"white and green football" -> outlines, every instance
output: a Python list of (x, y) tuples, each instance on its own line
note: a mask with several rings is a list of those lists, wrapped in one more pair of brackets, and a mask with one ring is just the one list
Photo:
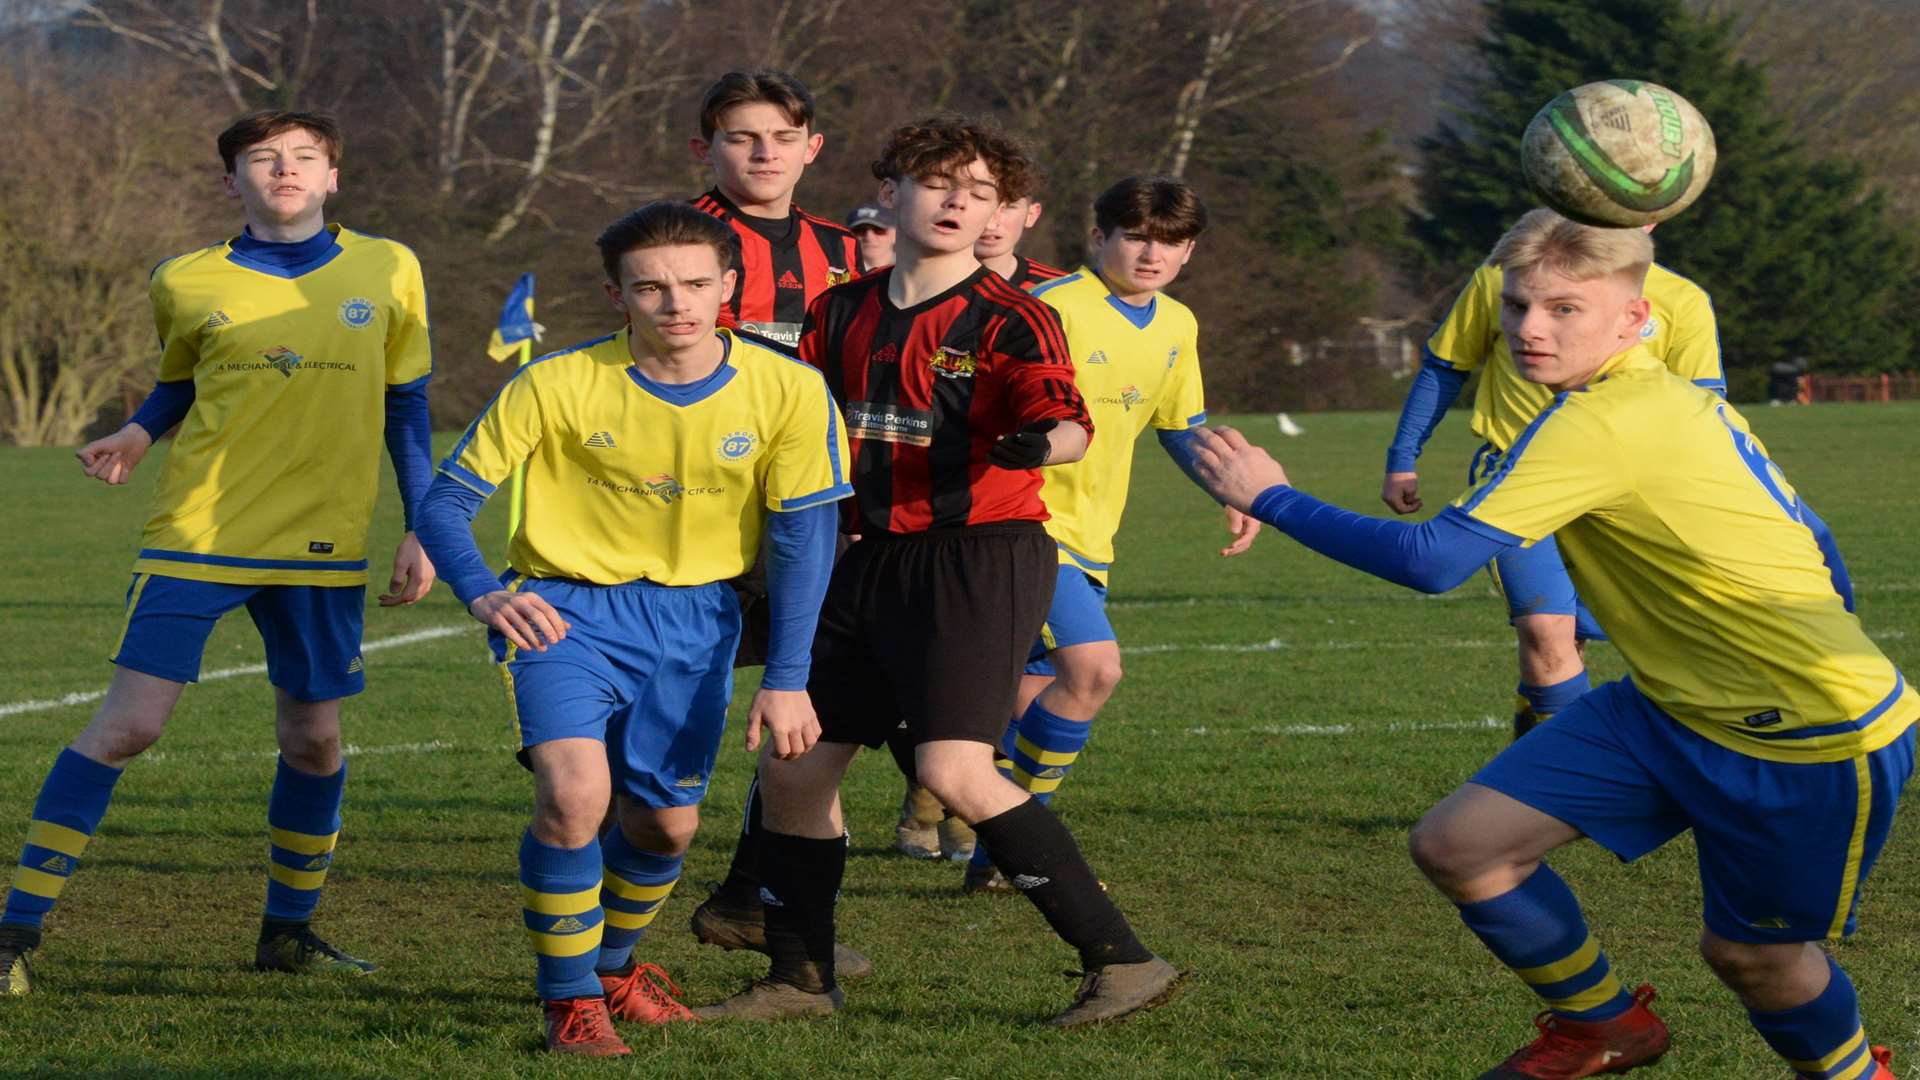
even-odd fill
[(1716, 146), (1711, 127), (1699, 111), (1677, 93), (1647, 81), (1616, 79), (1585, 84), (1558, 95), (1535, 115), (1522, 137), (1522, 167), (1527, 180), (1545, 203), (1568, 217), (1590, 225), (1614, 227), (1640, 226), (1668, 220), (1692, 203), (1706, 187), (1716, 164)]

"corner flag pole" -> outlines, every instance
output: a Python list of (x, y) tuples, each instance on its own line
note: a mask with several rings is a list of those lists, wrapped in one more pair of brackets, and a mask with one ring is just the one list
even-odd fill
[[(526, 465), (524, 461), (515, 466), (510, 481), (507, 538), (509, 544), (518, 531), (524, 516), (524, 508)], [(523, 367), (531, 361), (532, 339), (528, 338), (519, 342), (517, 367)]]

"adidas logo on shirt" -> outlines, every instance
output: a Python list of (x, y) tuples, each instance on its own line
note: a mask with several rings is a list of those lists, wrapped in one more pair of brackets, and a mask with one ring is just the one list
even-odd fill
[(616, 443), (609, 431), (598, 431), (583, 441), (585, 446), (595, 448), (616, 448)]
[(784, 289), (804, 289), (804, 284), (791, 270), (782, 273), (777, 282), (778, 287)]
[(1104, 365), (1109, 363), (1108, 359), (1105, 355), (1103, 351), (1097, 350), (1085, 361), (1089, 365)]
[(208, 316), (205, 325), (205, 329), (212, 330), (223, 328), (232, 325), (233, 320), (223, 311), (217, 309)]

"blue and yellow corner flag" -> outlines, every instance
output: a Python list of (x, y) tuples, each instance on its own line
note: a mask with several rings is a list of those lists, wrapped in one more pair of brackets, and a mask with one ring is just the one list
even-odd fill
[(504, 361), (522, 351), (522, 343), (537, 340), (541, 329), (534, 321), (534, 274), (522, 273), (516, 282), (503, 307), (496, 327), (492, 332), (487, 351), (496, 362)]

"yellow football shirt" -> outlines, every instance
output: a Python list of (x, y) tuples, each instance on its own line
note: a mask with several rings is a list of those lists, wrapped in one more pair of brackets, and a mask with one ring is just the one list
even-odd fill
[(378, 485), (386, 388), (418, 381), (432, 372), (426, 299), (419, 263), (402, 244), (330, 225), (338, 244), (328, 262), (295, 275), (243, 259), (227, 242), (175, 257), (156, 267), (149, 287), (162, 349), (160, 381), (194, 380), (195, 398), (165, 463), (134, 571), (233, 584), (358, 585), (367, 581), (366, 535)]
[(1080, 461), (1044, 469), (1041, 497), (1051, 515), (1045, 527), (1058, 544), (1061, 562), (1076, 565), (1103, 582), (1114, 557), (1113, 541), (1126, 504), (1134, 451), (1139, 434), (1150, 424), (1159, 430), (1184, 430), (1205, 423), (1206, 413), (1197, 347), (1197, 323), (1189, 308), (1165, 294), (1157, 294), (1146, 311), (1128, 311), (1093, 270), (1084, 266), (1075, 273), (1033, 286), (1031, 291), (1056, 310), (1065, 329), (1076, 372), (1075, 380), (1099, 434)]
[(853, 492), (844, 472), (849, 453), (843, 425), (819, 370), (720, 330), (728, 351), (721, 368), (709, 379), (685, 388), (652, 384), (631, 364), (628, 329), (609, 336), (536, 360), (515, 374), (458, 443), (439, 471), (486, 495), (526, 461), (524, 522), (509, 544), (509, 564), (520, 575), (614, 584), (643, 579), (671, 586), (698, 585), (739, 576), (753, 562), (770, 512), (796, 510), (844, 498)]
[[(1482, 264), (1426, 347), (1431, 356), (1464, 373), (1485, 366), (1475, 393), (1471, 431), (1505, 451), (1553, 397), (1552, 392), (1520, 376), (1500, 327), (1502, 269), (1490, 264)], [(1705, 291), (1691, 281), (1657, 264), (1650, 266), (1643, 291), (1652, 311), (1640, 339), (1654, 357), (1683, 379), (1725, 394), (1725, 377), (1711, 301)]]
[(1529, 542), (1555, 535), (1577, 589), (1623, 655), (1637, 687), (1668, 714), (1712, 741), (1753, 757), (1786, 762), (1833, 762), (1887, 746), (1920, 716), (1920, 699), (1870, 639), (1836, 593), (1816, 542), (1799, 515), (1799, 498), (1738, 412), (1716, 395), (1672, 374), (1641, 345), (1611, 359), (1587, 389), (1560, 394), (1517, 439), (1497, 469), (1454, 503), (1503, 539)]

